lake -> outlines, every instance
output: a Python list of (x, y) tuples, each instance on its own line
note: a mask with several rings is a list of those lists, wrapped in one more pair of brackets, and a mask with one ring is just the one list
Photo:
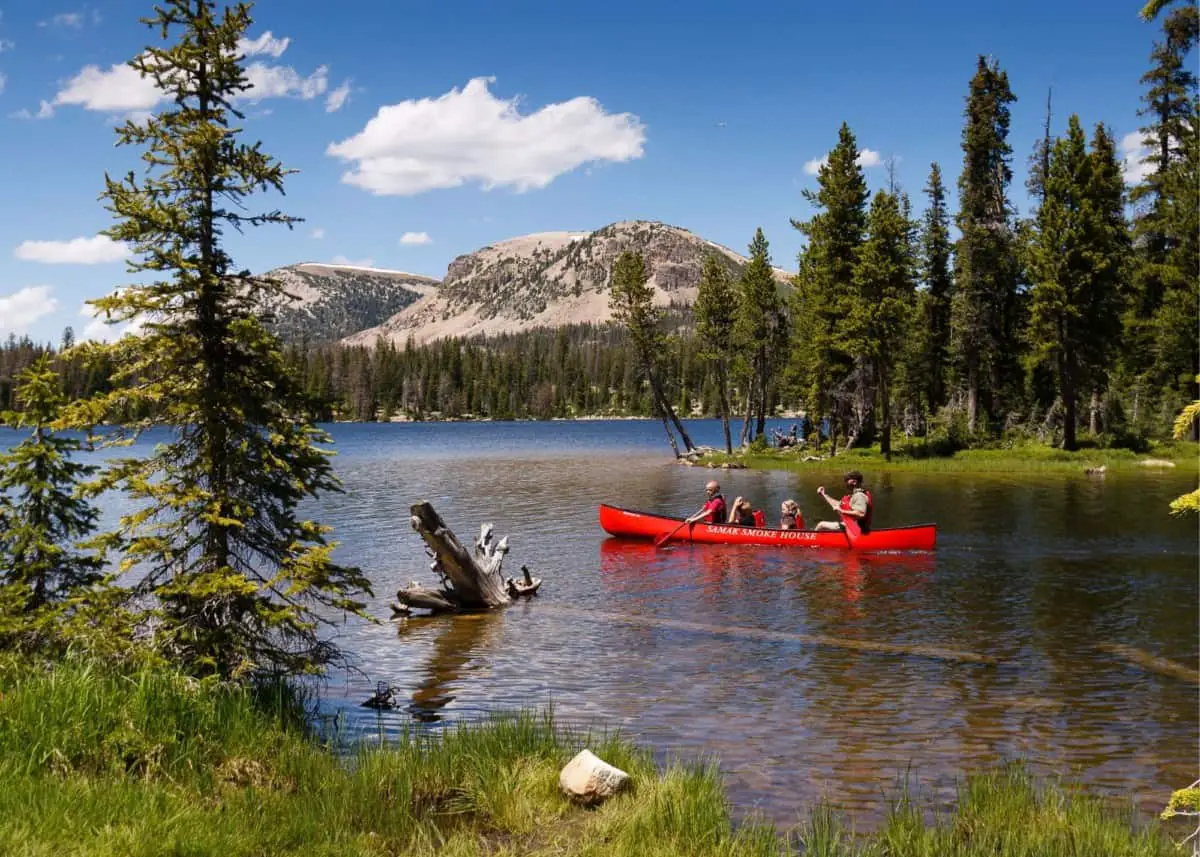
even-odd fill
[[(699, 507), (711, 470), (675, 465), (659, 423), (645, 421), (335, 425), (336, 467), (347, 490), (305, 509), (336, 528), (340, 560), (363, 567), (376, 587), (369, 609), (382, 623), (347, 622), (338, 632), (363, 673), (337, 674), (323, 687), (325, 712), (342, 711), (349, 732), (370, 735), (421, 723), (437, 727), (490, 710), (550, 705), (563, 722), (618, 728), (665, 758), (718, 755), (738, 815), (758, 810), (787, 826), (821, 797), (850, 812), (862, 828), (878, 822), (893, 788), (906, 774), (932, 805), (946, 805), (961, 774), (1008, 759), (1025, 758), (1036, 772), (1074, 775), (1100, 792), (1132, 797), (1149, 813), (1197, 776), (1198, 689), (1186, 679), (1149, 671), (1099, 643), (1118, 643), (1195, 668), (1200, 657), (1196, 521), (1169, 518), (1166, 504), (1194, 484), (1194, 476), (1168, 472), (1110, 472), (1105, 480), (1064, 474), (865, 474), (876, 500), (875, 526), (936, 521), (939, 547), (932, 554), (877, 556), (772, 548), (675, 545), (662, 550), (610, 540), (597, 525), (598, 502), (683, 515)], [(485, 520), (509, 538), (508, 574), (525, 564), (544, 581), (540, 596), (490, 616), (390, 620), (389, 602), (407, 582), (435, 583), (421, 541), (409, 524), (408, 506), (428, 499), (467, 545)], [(795, 497), (809, 522), (829, 516), (815, 488), (840, 489), (840, 467), (816, 473), (717, 472), (727, 499), (746, 494), (775, 521), (782, 499)], [(937, 647), (992, 656), (997, 665), (856, 649), (840, 640)], [(381, 714), (359, 706), (381, 680), (399, 688), (402, 707)], [(688, 421), (697, 443), (720, 443), (718, 421)], [(125, 504), (112, 500), (105, 507), (109, 519)]]

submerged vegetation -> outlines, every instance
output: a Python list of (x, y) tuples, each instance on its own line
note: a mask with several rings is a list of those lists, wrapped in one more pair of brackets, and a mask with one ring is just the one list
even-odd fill
[[(15, 857), (67, 852), (85, 857), (185, 854), (268, 857), (272, 855), (598, 855), (767, 857), (802, 853), (809, 857), (1050, 857), (1095, 853), (1113, 857), (1159, 857), (1178, 853), (1160, 822), (1139, 822), (1132, 812), (1029, 777), (1018, 765), (974, 777), (963, 784), (954, 814), (932, 820), (903, 792), (896, 795), (890, 815), (875, 833), (855, 835), (850, 823), (823, 806), (792, 829), (781, 830), (757, 820), (735, 821), (712, 763), (672, 764), (659, 771), (652, 757), (620, 737), (559, 729), (550, 716), (525, 712), (439, 732), (408, 732), (390, 742), (338, 747), (310, 728), (303, 697), (283, 683), (234, 684), (194, 679), (160, 667), (120, 671), (68, 659), (49, 672), (7, 664), (0, 673), (0, 850)], [(577, 808), (558, 791), (558, 771), (584, 745), (632, 775), (632, 788), (596, 809)]]

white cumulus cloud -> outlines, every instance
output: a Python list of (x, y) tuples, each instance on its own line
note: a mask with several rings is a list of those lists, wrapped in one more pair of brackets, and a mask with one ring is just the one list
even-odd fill
[(399, 240), (400, 244), (406, 246), (428, 245), (432, 243), (432, 239), (427, 232), (414, 232), (410, 231), (404, 233)]
[(105, 313), (90, 305), (85, 302), (80, 308), (80, 316), (91, 319), (81, 332), (77, 333), (77, 341), (114, 342), (127, 335), (139, 335), (144, 325), (144, 319), (140, 316), (130, 321), (124, 322), (109, 321), (105, 317)]
[(94, 65), (87, 65), (54, 96), (54, 106), (75, 105), (94, 111), (133, 111), (150, 109), (164, 99), (164, 94), (149, 77), (142, 76), (138, 71), (124, 63), (117, 63), (106, 70)]
[[(859, 150), (856, 162), (859, 166), (865, 169), (882, 165), (882, 159), (879, 152), (866, 148)], [(820, 158), (810, 160), (805, 163), (803, 168), (805, 173), (809, 175), (817, 175), (822, 167), (828, 162), (828, 154)]]
[(12, 294), (0, 297), (0, 331), (18, 333), (24, 333), (32, 323), (54, 312), (58, 306), (58, 300), (51, 295), (52, 287), (44, 285), (25, 287)]
[[(107, 112), (129, 112), (146, 111), (169, 99), (152, 80), (125, 63), (116, 63), (105, 69), (95, 65), (87, 65), (66, 83), (53, 100), (53, 106), (76, 105), (89, 110)], [(321, 66), (308, 76), (302, 75), (290, 66), (254, 61), (245, 66), (245, 74), (250, 88), (240, 94), (236, 100), (254, 103), (270, 98), (289, 97), (311, 100), (325, 93), (328, 87), (328, 67)], [(286, 49), (290, 38), (275, 39), (269, 31), (256, 39), (239, 41), (239, 48), (247, 55), (267, 55), (278, 58)]]
[(126, 258), (129, 252), (125, 245), (112, 239), (105, 235), (98, 235), (91, 237), (79, 237), (65, 241), (43, 240), (25, 240), (15, 249), (14, 254), (18, 259), (49, 264), (100, 264), (116, 262)]
[(521, 192), (545, 187), (557, 177), (584, 164), (601, 161), (622, 162), (642, 157), (646, 130), (636, 115), (607, 113), (595, 98), (582, 96), (548, 105), (523, 116), (518, 110), (518, 99), (497, 99), (488, 88), (494, 77), (479, 77), (436, 98), (413, 99), (381, 107), (359, 134), (327, 146), (327, 154), (354, 164), (341, 180), (377, 195), (409, 195), (476, 182), (486, 190), (507, 186)]
[(290, 36), (277, 40), (269, 30), (255, 39), (248, 39), (244, 37), (238, 40), (237, 45), (238, 52), (245, 56), (266, 55), (278, 58), (285, 52), (290, 43)]
[(326, 66), (320, 66), (309, 76), (303, 77), (291, 66), (272, 66), (256, 61), (245, 68), (245, 74), (251, 88), (238, 96), (238, 100), (256, 103), (267, 98), (286, 97), (295, 97), (305, 100), (310, 100), (324, 93), (328, 85), (328, 70)]
[(1140, 183), (1148, 176), (1154, 166), (1146, 160), (1150, 153), (1150, 149), (1145, 145), (1142, 132), (1136, 131), (1124, 135), (1120, 142), (1120, 147), (1123, 177), (1126, 184), (1133, 185)]
[(42, 100), (36, 114), (25, 107), (9, 115), (18, 119), (45, 119), (54, 116), (54, 108), (49, 102)]
[(347, 100), (350, 93), (350, 81), (346, 80), (336, 88), (330, 91), (326, 97), (326, 112), (335, 112), (343, 106)]

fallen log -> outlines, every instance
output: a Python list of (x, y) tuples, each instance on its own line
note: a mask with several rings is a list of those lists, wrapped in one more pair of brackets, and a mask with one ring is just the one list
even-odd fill
[(482, 524), (473, 555), (469, 553), (428, 502), (422, 501), (411, 506), (411, 524), (421, 535), (433, 560), (430, 567), (441, 578), (441, 588), (431, 589), (414, 582), (396, 594), (400, 605), (393, 607), (394, 612), (404, 614), (414, 607), (437, 613), (490, 609), (510, 604), (513, 598), (535, 594), (541, 583), (541, 579), (532, 577), (526, 567), (522, 566), (523, 580), (506, 579), (500, 574), (503, 560), (508, 551), (507, 536), (495, 542), (492, 524)]

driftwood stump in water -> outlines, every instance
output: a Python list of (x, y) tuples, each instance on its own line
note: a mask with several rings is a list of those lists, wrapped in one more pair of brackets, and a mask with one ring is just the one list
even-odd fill
[(413, 607), (427, 609), (435, 613), (487, 609), (507, 605), (516, 597), (535, 594), (541, 582), (522, 565), (523, 581), (501, 577), (501, 565), (508, 550), (507, 536), (494, 543), (492, 524), (483, 523), (473, 556), (467, 551), (429, 503), (422, 501), (411, 506), (411, 523), (427, 544), (433, 560), (430, 568), (442, 578), (441, 587), (434, 589), (421, 586), (414, 581), (408, 588), (398, 590), (399, 612), (404, 613)]

